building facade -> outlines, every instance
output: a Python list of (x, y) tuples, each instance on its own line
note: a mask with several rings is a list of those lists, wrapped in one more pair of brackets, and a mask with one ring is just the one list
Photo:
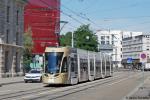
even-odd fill
[(24, 19), (24, 28), (26, 33), (29, 30), (27, 29), (31, 29), (33, 42), (34, 44), (33, 48), (32, 53), (36, 55), (40, 55), (44, 53), (45, 47), (50, 46), (58, 46), (59, 44), (59, 40), (60, 22), (60, 0), (28, 0), (28, 4), (25, 6)]
[(24, 8), (25, 0), (1, 0), (0, 3), (0, 77), (11, 77), (15, 76), (22, 75), (23, 71), (22, 67), (22, 63), (23, 47), (23, 37), (24, 29), (23, 25), (24, 21), (24, 15), (23, 17), (24, 12)]
[(122, 53), (122, 43), (121, 45), (122, 37), (122, 31), (116, 30), (106, 30), (104, 31), (99, 31), (96, 33), (98, 37), (99, 47), (99, 51), (105, 53), (112, 55), (112, 60), (115, 67), (121, 67)]
[(137, 69), (140, 69), (141, 65), (140, 58), (140, 54), (143, 53), (147, 54), (147, 58), (148, 60), (146, 61), (150, 62), (150, 57), (149, 59), (150, 55), (150, 34), (142, 33), (142, 32), (139, 34), (135, 35), (135, 34), (131, 32), (129, 36), (127, 37), (123, 37), (122, 44), (123, 49), (122, 53), (123, 51), (123, 56), (122, 63), (126, 69), (128, 66), (127, 59), (132, 58), (133, 61), (132, 62), (133, 67)]

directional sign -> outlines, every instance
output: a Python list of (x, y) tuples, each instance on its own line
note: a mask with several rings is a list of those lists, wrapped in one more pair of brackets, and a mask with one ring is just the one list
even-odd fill
[(127, 58), (127, 63), (132, 63), (133, 61), (133, 59), (131, 58)]
[(39, 61), (39, 57), (41, 57), (39, 55), (35, 55), (35, 60), (38, 61)]
[(144, 63), (147, 62), (147, 54), (143, 52), (141, 53), (140, 54), (140, 62)]

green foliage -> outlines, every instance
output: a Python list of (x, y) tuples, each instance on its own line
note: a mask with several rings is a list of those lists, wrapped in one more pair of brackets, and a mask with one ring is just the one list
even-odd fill
[(65, 35), (61, 35), (60, 41), (60, 45), (63, 46), (71, 46), (71, 44), (72, 32), (67, 32)]
[(24, 40), (24, 47), (27, 52), (31, 53), (31, 52), (33, 48), (32, 34), (31, 30), (29, 30), (25, 33), (24, 34), (24, 38), (23, 36)]
[[(89, 26), (91, 25), (84, 25), (80, 26), (76, 31), (74, 31), (73, 35), (74, 33), (74, 47), (87, 50), (94, 51), (98, 51), (97, 47), (98, 45), (98, 40), (96, 35), (94, 35), (93, 31), (89, 29)], [(71, 42), (72, 34), (73, 33), (69, 32), (67, 33), (65, 34), (67, 35), (62, 35), (60, 39), (60, 42), (61, 46), (71, 46)]]
[(29, 71), (30, 69), (30, 64), (32, 61), (32, 53), (33, 45), (32, 34), (31, 29), (28, 29), (26, 33), (24, 33), (24, 38), (23, 36), (24, 40), (24, 49), (23, 62), (25, 72)]
[(76, 42), (75, 43), (76, 47), (79, 48), (88, 50), (93, 51), (97, 51), (98, 49), (97, 48), (98, 44), (98, 40), (96, 36), (97, 35), (94, 35), (93, 31), (89, 29), (89, 25), (83, 25), (79, 27), (74, 33), (74, 37)]

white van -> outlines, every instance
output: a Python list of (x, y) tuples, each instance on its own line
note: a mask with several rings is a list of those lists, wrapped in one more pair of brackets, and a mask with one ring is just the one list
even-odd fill
[(150, 71), (150, 63), (146, 63), (144, 67), (144, 71)]

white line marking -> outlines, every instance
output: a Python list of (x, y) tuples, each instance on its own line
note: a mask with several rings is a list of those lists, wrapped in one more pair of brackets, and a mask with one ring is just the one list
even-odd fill
[(122, 79), (118, 81), (114, 82), (110, 84), (104, 84), (107, 86), (108, 85), (109, 86), (115, 84), (117, 84), (123, 81), (131, 78), (137, 76), (141, 74), (139, 72), (138, 74), (125, 78)]

